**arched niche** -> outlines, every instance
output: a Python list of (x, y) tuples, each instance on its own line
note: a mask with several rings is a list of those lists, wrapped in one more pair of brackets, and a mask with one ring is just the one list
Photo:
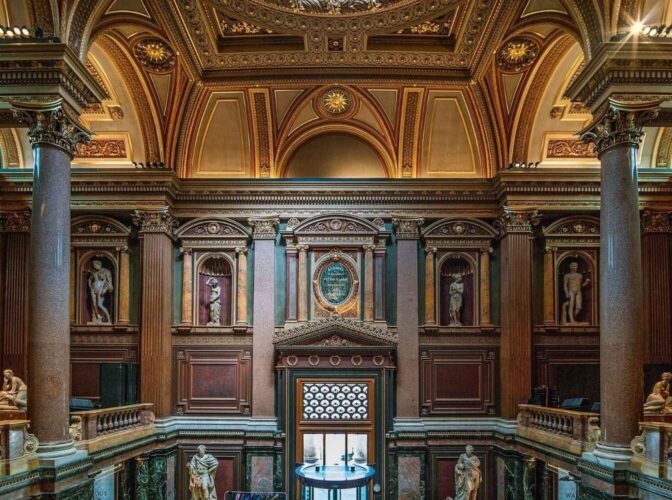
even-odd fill
[(233, 302), (233, 275), (234, 263), (226, 253), (205, 253), (197, 260), (197, 292), (195, 298), (196, 323), (200, 326), (211, 326), (215, 327), (232, 325), (233, 312), (232, 308)]
[(334, 131), (330, 131), (311, 137), (296, 147), (287, 160), (283, 172), (283, 177), (291, 178), (388, 178), (386, 162), (382, 157), (380, 151), (366, 140), (351, 133)]
[(113, 252), (102, 250), (92, 250), (81, 255), (78, 266), (79, 272), (79, 295), (78, 299), (80, 304), (79, 310), (80, 314), (79, 323), (89, 325), (113, 325), (116, 321), (117, 300), (118, 294), (117, 286), (118, 280), (118, 264), (117, 257)]
[(439, 262), (439, 294), (439, 316), (440, 326), (448, 326), (455, 327), (476, 325), (477, 298), (476, 277), (477, 264), (470, 254), (459, 252), (445, 254)]

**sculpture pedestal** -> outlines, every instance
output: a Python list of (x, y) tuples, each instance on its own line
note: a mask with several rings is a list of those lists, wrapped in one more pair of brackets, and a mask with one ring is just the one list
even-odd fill
[(672, 414), (667, 414), (669, 415), (645, 415), (643, 418), (643, 422), (652, 422), (667, 423), (671, 423), (672, 425)]

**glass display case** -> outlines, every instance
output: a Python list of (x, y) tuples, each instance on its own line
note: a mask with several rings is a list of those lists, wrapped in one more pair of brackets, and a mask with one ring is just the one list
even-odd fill
[(349, 465), (331, 465), (307, 464), (297, 467), (296, 474), (300, 481), (301, 500), (365, 500), (369, 498), (368, 486), (375, 473), (374, 468), (353, 463)]

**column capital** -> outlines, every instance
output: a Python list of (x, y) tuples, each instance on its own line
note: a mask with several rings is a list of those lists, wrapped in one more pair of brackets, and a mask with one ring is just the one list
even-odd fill
[(164, 233), (172, 237), (174, 229), (178, 226), (179, 222), (173, 216), (168, 206), (158, 209), (154, 209), (142, 210), (138, 209), (134, 210), (132, 217), (133, 223), (138, 226), (141, 233)]
[(11, 233), (30, 232), (31, 211), (28, 209), (23, 210), (13, 211), (4, 211), (0, 212), (0, 233)]
[(299, 252), (304, 253), (305, 253), (308, 251), (309, 247), (309, 245), (305, 244), (301, 244), (296, 246)]
[(432, 254), (432, 255), (437, 253), (438, 249), (436, 248), (438, 247), (429, 246), (425, 247), (425, 253), (428, 255)]
[(189, 247), (180, 247), (179, 250), (181, 254), (185, 256), (192, 255), (193, 251), (193, 248)]
[(639, 147), (643, 133), (643, 127), (650, 121), (656, 118), (661, 108), (661, 101), (623, 101), (609, 98), (608, 104), (600, 116), (596, 119), (589, 126), (579, 133), (582, 140), (587, 143), (594, 143), (598, 156), (610, 149), (619, 146)]
[(641, 223), (642, 233), (646, 234), (657, 233), (672, 233), (672, 212), (668, 211), (664, 211), (644, 210), (641, 215)]
[(364, 246), (363, 244), (363, 249), (365, 252), (366, 253), (373, 253), (374, 249), (375, 251), (376, 246), (372, 244), (365, 244)]
[(15, 117), (21, 122), (28, 126), (28, 137), (33, 148), (44, 145), (56, 147), (64, 151), (72, 157), (78, 144), (90, 142), (91, 132), (79, 123), (74, 113), (65, 106), (62, 98), (51, 98), (41, 96), (37, 98), (30, 98), (8, 99)]
[(257, 240), (268, 239), (275, 239), (279, 222), (279, 217), (274, 215), (273, 216), (255, 217), (247, 219), (249, 224), (253, 229), (253, 239)]
[(115, 248), (115, 249), (117, 252), (125, 254), (129, 254), (130, 250), (128, 246), (126, 245), (122, 245)]
[(540, 223), (541, 217), (536, 209), (513, 209), (507, 206), (504, 206), (500, 215), (494, 222), (494, 226), (498, 228), (501, 238), (510, 233), (531, 233), (534, 226)]
[(424, 222), (424, 218), (400, 216), (396, 217), (393, 217), (392, 221), (396, 232), (397, 239), (402, 240), (419, 239), (420, 235), (420, 227)]
[(237, 255), (246, 255), (248, 250), (247, 247), (236, 247), (234, 250)]

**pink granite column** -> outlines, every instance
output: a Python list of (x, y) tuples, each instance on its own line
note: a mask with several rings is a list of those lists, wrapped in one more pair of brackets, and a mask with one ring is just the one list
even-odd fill
[(275, 370), (273, 336), (275, 327), (275, 244), (276, 232), (279, 220), (277, 217), (259, 217), (249, 219), (249, 223), (253, 228), (254, 251), (253, 300), (253, 380), (252, 409), (253, 417), (273, 417), (275, 413)]
[(397, 417), (404, 418), (418, 418), (420, 405), (419, 386), (419, 349), (418, 332), (419, 320), (418, 251), (419, 228), (425, 221), (421, 218), (413, 218), (399, 217), (393, 219), (397, 240), (397, 272), (396, 289), (397, 311), (397, 329), (399, 340), (397, 351)]
[(603, 115), (582, 133), (583, 140), (595, 143), (602, 167), (601, 185), (600, 306), (600, 354), (601, 416), (601, 436), (595, 452), (596, 456), (616, 461), (628, 461), (631, 455), (630, 442), (638, 433), (643, 399), (643, 315), (642, 270), (637, 167), (637, 151), (641, 141), (643, 125), (658, 113), (659, 103), (622, 103), (610, 99), (610, 106)]
[(63, 110), (60, 99), (50, 103), (14, 103), (15, 114), (28, 124), (28, 135), (34, 150), (33, 199), (31, 223), (29, 276), (28, 371), (30, 376), (28, 390), (28, 406), (32, 429), (40, 441), (38, 452), (45, 458), (55, 459), (76, 453), (69, 435), (70, 349), (70, 200), (71, 191), (70, 172), (73, 151), (78, 143), (88, 139), (88, 135)]

